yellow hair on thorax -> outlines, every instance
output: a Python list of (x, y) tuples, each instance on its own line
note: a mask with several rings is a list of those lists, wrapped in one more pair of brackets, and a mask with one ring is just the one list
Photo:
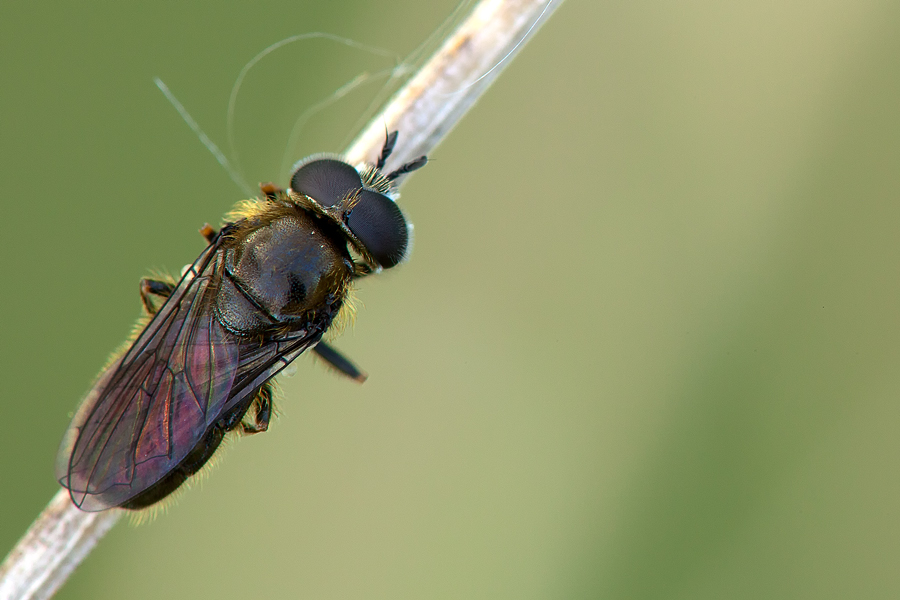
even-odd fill
[(225, 222), (235, 222), (247, 218), (247, 219), (257, 217), (266, 212), (266, 210), (271, 204), (268, 200), (252, 198), (239, 201), (235, 205), (230, 211), (225, 214), (224, 219)]

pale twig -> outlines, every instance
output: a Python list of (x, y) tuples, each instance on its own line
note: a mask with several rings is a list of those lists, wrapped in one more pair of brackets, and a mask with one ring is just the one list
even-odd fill
[[(421, 155), (430, 153), (516, 54), (563, 0), (483, 0), (426, 64), (386, 105), (382, 113), (375, 117), (346, 151), (345, 156), (352, 164), (376, 158), (384, 140), (385, 130), (399, 130), (401, 134), (391, 157), (391, 165), (401, 165)], [(96, 513), (83, 512), (73, 505), (66, 490), (60, 490), (0, 566), (0, 597), (4, 600), (37, 600), (51, 597), (105, 533), (114, 525), (124, 512), (117, 509)]]
[(380, 115), (375, 117), (344, 153), (348, 161), (354, 163), (373, 160), (383, 141), (386, 130), (401, 132), (391, 158), (390, 165), (400, 165), (431, 152), (491, 84), (503, 69), (563, 0), (483, 0), (423, 67), (390, 101)]
[(32, 600), (48, 598), (62, 585), (71, 573), (89, 553), (97, 542), (121, 517), (123, 511), (115, 509), (97, 513), (84, 512), (75, 507), (70, 498), (68, 490), (63, 489), (58, 492), (7, 557), (0, 568), (0, 598), (7, 600)]

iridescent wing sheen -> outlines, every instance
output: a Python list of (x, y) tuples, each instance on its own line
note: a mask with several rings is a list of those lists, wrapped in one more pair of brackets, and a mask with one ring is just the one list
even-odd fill
[(320, 338), (322, 331), (302, 331), (270, 340), (252, 342), (229, 333), (217, 320), (213, 306), (216, 287), (222, 271), (223, 254), (216, 243), (203, 252), (181, 280), (172, 294), (125, 354), (102, 373), (75, 416), (63, 440), (57, 460), (57, 478), (70, 492), (73, 502), (83, 510), (94, 511), (121, 505), (156, 483), (180, 463), (221, 416), (256, 391), (267, 380)]

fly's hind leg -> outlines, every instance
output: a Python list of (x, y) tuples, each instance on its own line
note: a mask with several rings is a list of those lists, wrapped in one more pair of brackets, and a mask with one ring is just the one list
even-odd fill
[(271, 383), (266, 383), (262, 387), (252, 402), (245, 416), (252, 413), (252, 422), (241, 421), (242, 434), (253, 434), (262, 432), (267, 430), (270, 422), (273, 410), (273, 404), (272, 399), (273, 391)]
[(365, 372), (361, 370), (351, 361), (333, 347), (325, 342), (320, 342), (312, 349), (316, 354), (332, 367), (342, 374), (360, 383), (364, 382), (368, 376)]

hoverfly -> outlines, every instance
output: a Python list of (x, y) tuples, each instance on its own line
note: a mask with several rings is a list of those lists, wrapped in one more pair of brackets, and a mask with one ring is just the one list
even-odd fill
[(173, 492), (210, 459), (228, 431), (250, 434), (267, 430), (273, 408), (271, 378), (307, 349), (311, 349), (340, 372), (356, 379), (364, 378), (359, 369), (321, 339), (344, 304), (353, 280), (399, 264), (408, 256), (411, 227), (394, 201), (397, 177), (422, 167), (428, 160), (423, 156), (385, 174), (382, 170), (396, 143), (397, 132), (388, 134), (376, 164), (355, 168), (337, 157), (318, 155), (300, 162), (286, 190), (262, 183), (263, 198), (242, 203), (218, 232), (207, 225), (201, 230), (209, 244), (177, 281), (141, 280), (141, 298), (150, 318), (129, 347), (101, 373), (69, 425), (58, 453), (56, 475), (76, 506), (90, 512), (116, 507), (139, 509), (150, 506)]

